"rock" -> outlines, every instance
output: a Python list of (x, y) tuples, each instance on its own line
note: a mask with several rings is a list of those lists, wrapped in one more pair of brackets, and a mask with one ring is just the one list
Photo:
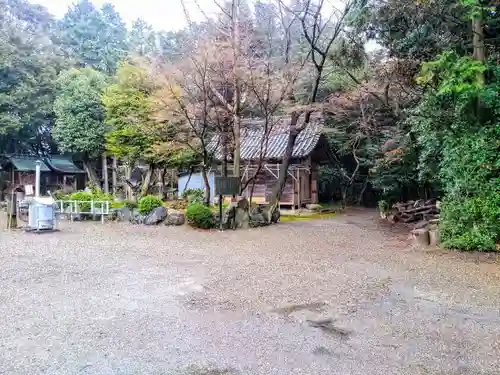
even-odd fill
[(118, 219), (118, 212), (121, 210), (117, 208), (110, 208), (108, 214), (107, 219), (111, 221), (119, 220)]
[(236, 228), (248, 229), (250, 226), (250, 216), (248, 210), (245, 210), (237, 206), (234, 219), (235, 221)]
[(323, 208), (322, 207), (320, 204), (307, 204), (306, 207), (308, 210), (315, 211), (319, 211)]
[(257, 227), (261, 227), (270, 225), (270, 223), (268, 223), (263, 213), (261, 213), (257, 212), (250, 215), (250, 227), (254, 228)]
[(124, 208), (117, 209), (117, 221), (130, 221), (133, 215), (132, 211), (128, 208), (126, 207), (122, 207)]
[(131, 223), (136, 224), (143, 224), (145, 219), (145, 216), (143, 216), (138, 213), (134, 213), (130, 220)]
[(144, 222), (145, 225), (156, 225), (160, 223), (166, 219), (167, 217), (167, 210), (165, 207), (161, 206), (155, 209), (149, 214), (145, 217)]
[(70, 219), (73, 221), (83, 221), (84, 217), (82, 214), (75, 213), (70, 215)]
[(167, 215), (166, 220), (165, 218), (164, 224), (169, 226), (173, 225), (174, 226), (181, 226), (185, 224), (185, 214), (180, 211), (169, 209)]
[(237, 228), (248, 229), (250, 226), (250, 217), (249, 213), (250, 205), (248, 201), (244, 196), (236, 202), (231, 203), (231, 205), (228, 210), (225, 211), (232, 215), (228, 217), (234, 218), (234, 227)]
[(278, 208), (276, 208), (273, 212), (271, 216), (271, 223), (278, 223), (280, 219), (280, 212)]

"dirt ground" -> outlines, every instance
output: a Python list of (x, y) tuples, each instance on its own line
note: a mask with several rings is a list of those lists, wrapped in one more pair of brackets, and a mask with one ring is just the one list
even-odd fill
[(496, 375), (500, 373), (500, 265), (492, 259), (441, 251), (414, 250), (408, 246), (405, 233), (379, 225), (372, 211), (354, 211), (328, 220), (279, 224), (268, 228), (223, 233), (194, 231), (186, 227), (148, 227), (125, 224), (64, 223), (58, 233), (36, 234), (3, 231), (4, 222), (0, 220), (0, 374), (130, 374), (215, 375), (219, 374), (390, 375)]

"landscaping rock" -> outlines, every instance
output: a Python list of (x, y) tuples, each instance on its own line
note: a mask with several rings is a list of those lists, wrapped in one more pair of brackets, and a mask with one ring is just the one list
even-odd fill
[(248, 210), (246, 210), (242, 208), (237, 207), (236, 209), (235, 216), (235, 222), (236, 228), (248, 229), (250, 226), (250, 216)]
[(128, 208), (126, 207), (121, 208), (117, 209), (117, 220), (120, 221), (130, 221), (133, 216), (133, 215), (132, 211)]
[(165, 207), (161, 206), (159, 207), (158, 207), (145, 217), (144, 222), (145, 225), (156, 225), (160, 223), (166, 219), (167, 217), (167, 210)]
[(145, 219), (145, 216), (140, 215), (139, 213), (135, 213), (131, 218), (131, 223), (136, 224), (143, 224)]
[(171, 209), (169, 209), (167, 215), (166, 220), (165, 218), (164, 224), (170, 226), (181, 226), (185, 224), (185, 215), (183, 212)]
[(118, 212), (121, 210), (117, 208), (110, 208), (109, 211), (107, 219), (111, 221), (119, 220), (118, 219)]
[(257, 227), (261, 227), (270, 225), (270, 223), (268, 223), (263, 213), (261, 213), (257, 212), (250, 215), (250, 227), (254, 228)]
[(280, 210), (276, 208), (272, 214), (271, 219), (271, 223), (278, 223), (280, 219)]

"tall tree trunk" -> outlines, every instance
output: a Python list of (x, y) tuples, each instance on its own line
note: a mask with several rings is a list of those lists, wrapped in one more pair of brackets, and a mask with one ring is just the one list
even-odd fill
[(266, 212), (267, 220), (270, 222), (273, 213), (278, 207), (284, 187), (285, 187), (288, 175), (288, 170), (293, 154), (293, 149), (297, 138), (301, 131), (297, 126), (298, 120), (300, 116), (299, 112), (294, 112), (291, 116), (290, 129), (284, 156), (280, 166), (278, 180), (272, 191), (270, 201)]
[(232, 27), (233, 61), (233, 76), (234, 82), (233, 105), (233, 109), (234, 113), (233, 120), (234, 145), (233, 168), (233, 174), (236, 178), (240, 176), (240, 160), (241, 156), (240, 147), (240, 135), (241, 119), (240, 115), (241, 105), (241, 96), (239, 76), (238, 72), (240, 51), (239, 14), (239, 0), (232, 0)]
[(205, 187), (204, 192), (204, 203), (206, 206), (210, 206), (210, 200), (211, 190), (208, 175), (205, 165), (204, 165), (201, 172)]
[(189, 183), (191, 179), (193, 172), (193, 168), (191, 167), (189, 171), (188, 179), (187, 180), (184, 187), (183, 192), (184, 192), (188, 189)]
[(139, 198), (140, 198), (148, 194), (149, 186), (151, 182), (154, 169), (154, 165), (150, 164), (148, 167), (147, 171), (142, 183), (140, 191), (140, 195)]
[[(125, 195), (127, 200), (134, 201), (135, 199), (133, 191), (131, 187), (128, 183), (126, 183), (124, 184), (125, 190)], [(131, 178), (132, 168), (131, 164), (129, 163), (128, 162), (125, 166), (125, 179), (128, 180)]]
[[(477, 16), (472, 19), (473, 39), (473, 58), (478, 61), (485, 63), (486, 59), (485, 49), (483, 21), (481, 16)], [(482, 73), (478, 73), (478, 78), (484, 86), (485, 81), (484, 74)]]
[(89, 183), (93, 186), (100, 189), (99, 179), (98, 178), (95, 170), (94, 170), (90, 161), (87, 157), (83, 161), (83, 168), (87, 175)]
[(165, 176), (167, 172), (167, 169), (165, 168), (161, 168), (157, 170), (158, 174), (158, 184), (157, 182), (158, 188), (158, 192), (159, 196), (163, 199), (165, 199), (165, 188), (164, 190), (165, 182)]
[(116, 156), (113, 156), (112, 159), (112, 189), (113, 195), (116, 195), (117, 193), (117, 160)]
[(103, 190), (107, 195), (109, 192), (109, 187), (108, 172), (108, 168), (107, 157), (106, 153), (103, 153), (101, 157), (102, 161), (102, 168), (103, 186)]

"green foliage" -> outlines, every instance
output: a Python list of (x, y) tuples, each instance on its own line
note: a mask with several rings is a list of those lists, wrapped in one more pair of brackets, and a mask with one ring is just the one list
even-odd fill
[(68, 11), (60, 22), (60, 26), (63, 46), (70, 57), (81, 67), (89, 67), (111, 75), (116, 69), (118, 62), (126, 56), (127, 52), (126, 36), (127, 32), (126, 27), (119, 14), (116, 12), (111, 4), (105, 4), (101, 10), (97, 9), (89, 0), (78, 0)]
[(159, 197), (151, 195), (149, 195), (142, 197), (139, 201), (138, 206), (138, 210), (141, 215), (146, 215), (150, 213), (155, 209), (163, 205), (163, 202)]
[(138, 206), (137, 202), (128, 200), (125, 200), (123, 203), (124, 207), (129, 208), (127, 209), (133, 210), (137, 208)]
[(106, 138), (106, 148), (113, 154), (132, 163), (140, 158), (146, 159), (145, 155), (154, 141), (149, 129), (151, 125), (152, 104), (149, 98), (152, 86), (148, 79), (145, 71), (129, 63), (125, 62), (120, 64), (115, 79), (116, 83), (106, 88), (101, 100), (106, 110), (106, 122), (109, 128)]
[(129, 36), (129, 41), (130, 49), (132, 53), (142, 57), (154, 57), (158, 52), (156, 46), (156, 35), (151, 25), (141, 19), (137, 19), (133, 24)]
[[(444, 246), (468, 250), (493, 250), (500, 239), (500, 228), (498, 224), (500, 217), (500, 165), (498, 155), (500, 155), (500, 101), (497, 94), (500, 88), (500, 68), (495, 64), (479, 69), (477, 62), (448, 53), (433, 62), (435, 88), (428, 92), (418, 107), (413, 111), (410, 119), (420, 147), (422, 151), (418, 167), (422, 176), (434, 175), (441, 185), (445, 194), (441, 215), (441, 236)], [(474, 81), (478, 72), (487, 74), (490, 78), (484, 87)]]
[(77, 205), (79, 212), (90, 212), (91, 207), (91, 203), (89, 202), (93, 200), (93, 196), (92, 193), (80, 191), (74, 193), (70, 195), (70, 200), (74, 201), (78, 201)]
[(53, 196), (55, 200), (69, 200), (70, 198), (70, 194), (67, 193), (62, 190), (57, 190), (51, 195)]
[(64, 63), (60, 57), (58, 49), (54, 43), (55, 37), (53, 25), (55, 21), (45, 8), (30, 3), (24, 0), (0, 0), (0, 151), (4, 153), (25, 152), (49, 153), (54, 146), (51, 138), (50, 131), (54, 118), (52, 107), (55, 95), (55, 81), (58, 73)]
[(438, 94), (458, 94), (472, 92), (482, 87), (482, 80), (477, 78), (486, 71), (486, 67), (480, 62), (475, 60), (468, 56), (458, 56), (454, 51), (446, 51), (439, 56), (437, 60), (431, 61), (423, 64), (420, 75), (417, 78), (417, 84), (437, 83), (439, 85)]
[(101, 103), (101, 94), (105, 84), (105, 77), (100, 73), (88, 68), (82, 69), (72, 69), (61, 74), (58, 80), (58, 94), (54, 104), (54, 111), (57, 116), (56, 122), (52, 133), (60, 151), (71, 153), (81, 153), (89, 157), (95, 157), (101, 154), (103, 149), (105, 129), (104, 122), (104, 109)]
[(199, 203), (203, 203), (204, 195), (204, 190), (202, 189), (187, 189), (182, 193), (182, 198), (190, 203), (195, 203), (193, 202)]
[(381, 213), (387, 213), (389, 210), (389, 206), (388, 202), (384, 200), (380, 200), (378, 203), (378, 208)]
[(215, 220), (213, 216), (212, 211), (209, 207), (197, 202), (192, 202), (188, 207), (186, 213), (186, 217), (189, 225), (196, 228), (205, 229), (210, 229), (215, 227)]
[(496, 192), (485, 193), (468, 198), (446, 198), (442, 203), (442, 210), (440, 232), (441, 238), (445, 247), (458, 249), (486, 251), (495, 250), (497, 241), (500, 241), (500, 189)]

